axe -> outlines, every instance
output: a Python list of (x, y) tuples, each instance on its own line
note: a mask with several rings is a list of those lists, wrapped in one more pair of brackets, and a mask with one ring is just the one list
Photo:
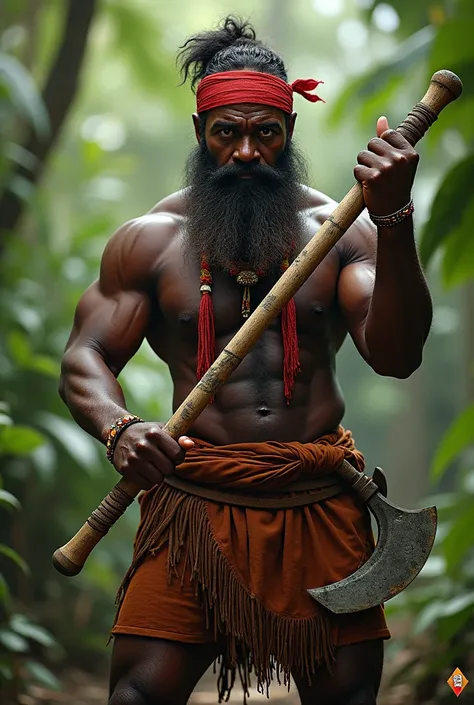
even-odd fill
[[(374, 481), (356, 470), (345, 460), (337, 470), (366, 503), (375, 517), (379, 527), (378, 541), (373, 556), (350, 577), (331, 585), (309, 590), (311, 596), (333, 612), (350, 612), (363, 610), (382, 603), (402, 591), (418, 574), (427, 560), (434, 541), (437, 520), (435, 507), (418, 510), (408, 510), (396, 507), (383, 497), (378, 487), (383, 485), (382, 473), (377, 470), (374, 474)], [(206, 407), (219, 388), (230, 376), (269, 325), (365, 208), (361, 184), (356, 183), (315, 235), (273, 287), (165, 425), (163, 429), (176, 439), (183, 435)], [(70, 541), (54, 552), (53, 561), (55, 568), (65, 576), (74, 576), (80, 572), (89, 554), (140, 492), (140, 488), (122, 478)], [(450, 71), (442, 70), (434, 74), (424, 97), (412, 110), (397, 130), (413, 145), (417, 143), (447, 105), (462, 94), (462, 84), (459, 78)]]

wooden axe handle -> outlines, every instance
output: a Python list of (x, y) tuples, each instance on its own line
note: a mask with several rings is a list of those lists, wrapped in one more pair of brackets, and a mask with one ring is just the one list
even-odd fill
[[(273, 287), (163, 428), (175, 439), (184, 434), (206, 407), (221, 385), (225, 383), (271, 322), (280, 312), (365, 208), (361, 185), (357, 182), (315, 235)], [(71, 576), (79, 573), (91, 551), (139, 493), (141, 489), (122, 478), (74, 537), (53, 554), (53, 565), (64, 575)], [(434, 74), (424, 98), (413, 109), (397, 130), (413, 145), (420, 140), (445, 106), (462, 95), (462, 84), (459, 78), (451, 72), (444, 70)]]

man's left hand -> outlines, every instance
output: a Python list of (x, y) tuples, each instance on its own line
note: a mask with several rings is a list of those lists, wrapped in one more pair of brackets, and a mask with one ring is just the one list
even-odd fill
[(405, 138), (401, 134), (390, 128), (386, 117), (380, 117), (377, 122), (377, 137), (369, 142), (367, 150), (360, 152), (358, 156), (358, 165), (354, 170), (355, 177), (362, 184), (364, 200), (367, 208), (370, 213), (381, 216), (392, 214), (407, 205), (411, 197), (411, 191), (419, 158), (418, 154)]

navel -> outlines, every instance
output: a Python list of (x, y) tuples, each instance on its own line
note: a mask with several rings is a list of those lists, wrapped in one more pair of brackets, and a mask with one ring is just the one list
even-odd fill
[(261, 417), (266, 417), (270, 415), (271, 414), (271, 410), (267, 407), (264, 404), (257, 409), (257, 414)]

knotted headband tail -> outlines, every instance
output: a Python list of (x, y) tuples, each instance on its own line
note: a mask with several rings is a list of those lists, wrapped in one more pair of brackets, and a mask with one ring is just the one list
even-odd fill
[(196, 93), (198, 113), (205, 112), (217, 107), (234, 104), (249, 103), (273, 106), (290, 114), (293, 110), (293, 92), (298, 93), (311, 102), (325, 101), (317, 95), (309, 92), (315, 89), (322, 82), (314, 79), (297, 79), (291, 85), (279, 77), (262, 72), (241, 70), (214, 73), (201, 80)]
[(296, 79), (291, 85), (292, 91), (297, 93), (303, 96), (307, 100), (311, 102), (319, 102), (317, 101), (326, 102), (321, 97), (316, 94), (313, 94), (309, 92), (317, 88), (318, 84), (324, 83), (323, 81), (319, 81), (315, 79)]

